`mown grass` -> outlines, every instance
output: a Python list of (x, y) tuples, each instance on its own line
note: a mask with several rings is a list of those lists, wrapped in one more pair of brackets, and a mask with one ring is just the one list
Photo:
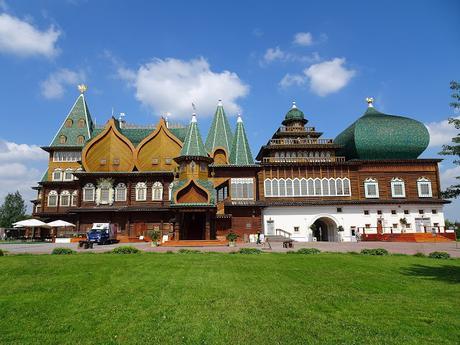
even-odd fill
[(0, 344), (7, 344), (457, 344), (460, 337), (459, 305), (460, 289), (460, 260), (441, 260), (404, 256), (377, 257), (341, 254), (295, 255), (273, 254), (250, 255), (208, 254), (144, 254), (127, 255), (99, 254), (59, 256), (52, 255), (30, 256), (8, 256), (0, 258)]

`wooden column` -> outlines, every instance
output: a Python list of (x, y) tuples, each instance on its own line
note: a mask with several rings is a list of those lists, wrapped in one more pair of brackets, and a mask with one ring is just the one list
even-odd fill
[(180, 240), (180, 227), (179, 222), (178, 215), (176, 215), (176, 222), (174, 224), (174, 240), (176, 241)]
[(205, 231), (205, 240), (210, 240), (211, 238), (211, 230), (210, 217), (210, 213), (208, 210), (206, 213)]

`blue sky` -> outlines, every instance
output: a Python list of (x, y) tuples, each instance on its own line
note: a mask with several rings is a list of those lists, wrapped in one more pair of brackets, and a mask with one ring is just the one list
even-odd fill
[[(28, 198), (33, 196), (27, 187), (39, 179), (47, 159), (36, 147), (49, 143), (78, 94), (75, 85), (82, 81), (88, 85), (87, 100), (92, 114), (99, 124), (105, 122), (112, 113), (125, 112), (127, 121), (144, 124), (156, 122), (160, 116), (169, 111), (171, 121), (187, 123), (190, 115), (192, 102), (196, 103), (201, 132), (206, 134), (216, 101), (221, 97), (234, 125), (236, 112), (242, 113), (254, 155), (269, 138), (294, 100), (314, 126), (332, 139), (366, 110), (365, 96), (374, 96), (377, 109), (385, 112), (413, 117), (429, 125), (433, 140), (423, 157), (436, 157), (441, 145), (456, 133), (445, 124), (448, 116), (457, 116), (448, 105), (450, 99), (449, 80), (460, 79), (459, 21), (460, 5), (459, 1), (349, 1), (289, 1), (269, 2), (163, 1), (18, 1), (0, 0), (0, 91), (2, 103), (0, 137), (0, 197), (19, 186)], [(441, 164), (443, 182), (448, 185), (460, 171), (447, 160)], [(448, 217), (460, 219), (460, 203), (446, 207)]]

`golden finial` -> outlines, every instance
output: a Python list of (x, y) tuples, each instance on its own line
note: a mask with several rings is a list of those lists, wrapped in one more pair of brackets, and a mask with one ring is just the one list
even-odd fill
[(372, 97), (367, 97), (366, 100), (367, 104), (368, 102), (368, 107), (373, 107), (374, 98)]
[(82, 95), (83, 94), (87, 91), (87, 86), (84, 84), (80, 84), (78, 85), (78, 89)]

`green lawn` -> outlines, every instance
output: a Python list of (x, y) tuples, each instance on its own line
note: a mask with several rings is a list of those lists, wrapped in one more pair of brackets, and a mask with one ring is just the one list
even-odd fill
[(275, 254), (247, 255), (213, 254), (143, 254), (134, 255), (82, 254), (70, 256), (14, 256), (0, 257), (0, 344), (266, 344), (458, 344), (460, 340), (460, 260), (438, 260), (405, 256), (374, 257), (344, 254), (297, 255)]

